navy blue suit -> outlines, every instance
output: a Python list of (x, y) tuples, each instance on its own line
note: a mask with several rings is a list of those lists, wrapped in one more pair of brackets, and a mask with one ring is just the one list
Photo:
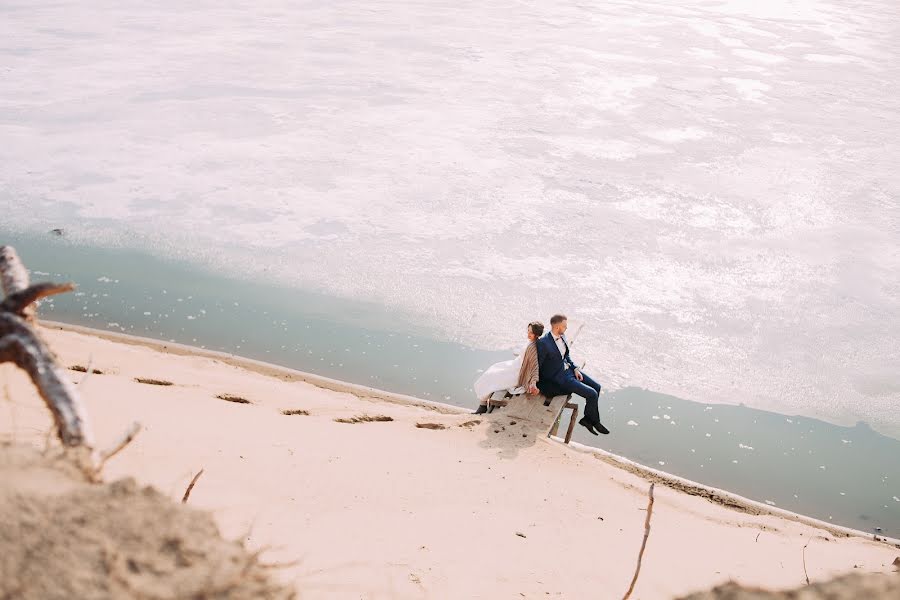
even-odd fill
[(539, 368), (539, 380), (536, 386), (547, 399), (559, 395), (575, 394), (586, 399), (585, 418), (592, 423), (599, 423), (598, 399), (601, 386), (591, 378), (582, 373), (583, 381), (578, 381), (574, 373), (576, 367), (570, 356), (569, 348), (563, 336), (565, 347), (565, 355), (561, 354), (551, 331), (537, 340), (536, 345)]

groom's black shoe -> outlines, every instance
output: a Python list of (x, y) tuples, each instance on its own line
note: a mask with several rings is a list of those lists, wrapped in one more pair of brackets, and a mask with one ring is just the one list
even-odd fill
[(595, 429), (601, 434), (608, 434), (610, 433), (608, 429), (598, 420), (592, 424), (594, 428)]
[(488, 411), (487, 405), (479, 405), (478, 409), (472, 414), (474, 414), (478, 415), (487, 413)]
[(597, 431), (595, 431), (593, 424), (588, 421), (586, 417), (582, 417), (578, 422), (578, 424), (586, 428), (591, 434), (595, 435), (599, 435)]

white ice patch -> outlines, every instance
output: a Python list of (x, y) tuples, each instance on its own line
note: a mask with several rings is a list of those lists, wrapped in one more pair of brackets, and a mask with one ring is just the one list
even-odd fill
[(753, 50), (740, 48), (740, 49), (731, 49), (732, 54), (744, 58), (758, 62), (768, 64), (776, 64), (786, 60), (784, 56), (777, 55)]
[(848, 55), (834, 55), (812, 54), (806, 54), (802, 57), (807, 61), (831, 64), (845, 64), (859, 62), (859, 58)]
[(755, 449), (751, 446), (740, 443), (739, 446), (739, 448), (753, 451)]
[(627, 423), (627, 425), (632, 426), (638, 426), (638, 423), (633, 420), (629, 420)]
[(708, 136), (709, 132), (699, 128), (693, 127), (681, 128), (651, 131), (646, 133), (647, 136), (664, 143), (675, 144), (687, 141), (694, 141), (702, 139)]
[(757, 102), (761, 102), (764, 96), (763, 93), (771, 89), (771, 86), (756, 79), (749, 79), (729, 77), (722, 77), (723, 81), (733, 86), (738, 94), (748, 101)]

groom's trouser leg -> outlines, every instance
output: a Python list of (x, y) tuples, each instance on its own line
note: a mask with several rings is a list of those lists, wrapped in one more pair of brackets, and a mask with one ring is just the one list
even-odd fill
[(582, 374), (584, 381), (578, 381), (573, 374), (566, 382), (564, 387), (566, 391), (582, 397), (586, 401), (585, 410), (585, 418), (592, 423), (599, 421), (598, 397), (601, 386), (587, 375)]

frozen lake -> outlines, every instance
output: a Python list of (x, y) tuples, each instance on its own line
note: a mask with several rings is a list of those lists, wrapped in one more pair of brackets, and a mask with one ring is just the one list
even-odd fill
[(852, 425), (859, 420), (900, 439), (900, 69), (900, 7), (895, 0), (860, 2), (817, 1), (485, 2), (4, 2), (0, 7), (0, 205), (4, 230), (35, 234), (62, 226), (73, 241), (152, 252), (248, 279), (261, 276), (300, 289), (379, 303), (468, 346), (494, 350), (518, 345), (525, 322), (561, 311), (586, 324), (577, 348), (596, 378), (611, 388), (636, 386), (702, 402), (738, 404)]
[[(230, 278), (137, 251), (82, 246), (46, 233), (33, 236), (10, 235), (0, 230), (3, 242), (12, 243), (32, 270), (33, 280), (75, 281), (77, 292), (43, 300), (39, 313), (42, 318), (199, 346), (391, 391), (474, 409), (472, 383), (485, 366), (510, 357), (509, 352), (484, 350), (440, 339), (440, 335), (376, 304), (341, 299), (299, 290)], [(815, 419), (775, 413), (744, 406), (710, 405), (634, 387), (628, 387), (601, 394), (600, 416), (613, 433), (597, 438), (577, 427), (574, 439), (674, 474), (825, 521), (900, 539), (900, 440), (881, 435), (864, 424), (844, 427)], [(499, 461), (516, 455), (499, 452)]]

